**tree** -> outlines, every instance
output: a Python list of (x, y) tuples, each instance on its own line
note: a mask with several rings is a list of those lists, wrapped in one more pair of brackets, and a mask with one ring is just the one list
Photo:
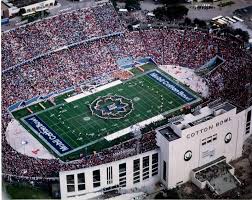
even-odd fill
[(203, 28), (207, 26), (206, 22), (203, 20), (201, 20), (197, 18), (194, 19), (194, 24), (199, 26), (199, 27)]
[(166, 198), (169, 199), (179, 199), (179, 197), (176, 189), (170, 189), (172, 190), (168, 190), (166, 194)]
[(139, 11), (140, 7), (140, 4), (138, 0), (126, 0), (125, 8), (130, 11), (133, 10), (138, 9)]
[(162, 20), (164, 20), (165, 15), (166, 11), (165, 7), (159, 7), (155, 9), (154, 8), (153, 13), (157, 19)]
[(241, 40), (242, 39), (244, 42), (248, 42), (249, 40), (249, 35), (247, 31), (243, 31), (242, 29), (238, 28), (239, 29), (234, 29), (230, 27), (228, 27), (222, 30), (224, 34), (230, 34), (234, 36), (239, 36)]
[(19, 11), (19, 15), (21, 15), (27, 12), (26, 11), (24, 8), (23, 9), (22, 7)]
[(184, 24), (187, 26), (191, 25), (192, 22), (190, 18), (186, 17), (184, 21)]
[(155, 199), (166, 199), (163, 195), (162, 191), (161, 193), (160, 191), (155, 197)]
[(181, 3), (185, 3), (185, 0), (160, 0), (161, 3), (167, 5), (173, 5)]
[(167, 7), (167, 16), (168, 16), (172, 19), (179, 19), (185, 16), (186, 14), (187, 16), (188, 10), (189, 9), (184, 6), (180, 5), (174, 5), (176, 6)]
[(116, 0), (111, 0), (113, 6), (117, 11), (118, 7), (117, 9), (117, 4)]
[(179, 19), (183, 18), (188, 13), (188, 9), (184, 6), (178, 5), (174, 5), (176, 6), (165, 6), (156, 8), (153, 12), (158, 19), (162, 20), (169, 19), (167, 20)]
[(246, 42), (248, 42), (250, 37), (249, 38), (249, 33), (246, 31), (241, 30), (243, 29), (237, 28), (239, 29), (235, 29), (234, 32), (235, 35), (239, 35), (242, 39), (243, 40)]

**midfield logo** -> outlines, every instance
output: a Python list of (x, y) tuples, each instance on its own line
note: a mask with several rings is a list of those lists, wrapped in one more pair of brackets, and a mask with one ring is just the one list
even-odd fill
[(93, 114), (101, 118), (108, 119), (119, 119), (124, 118), (133, 111), (133, 104), (132, 100), (126, 98), (122, 96), (116, 95), (108, 95), (100, 97), (99, 97), (93, 101), (90, 105), (90, 108)]

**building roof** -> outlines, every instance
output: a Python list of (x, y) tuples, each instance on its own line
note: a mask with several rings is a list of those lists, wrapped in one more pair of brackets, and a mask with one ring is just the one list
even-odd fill
[(224, 102), (224, 103), (204, 107), (199, 110), (197, 110), (193, 113), (188, 114), (183, 117), (183, 118), (173, 122), (172, 125), (176, 127), (177, 129), (182, 130), (189, 128), (196, 125), (200, 124), (213, 118), (229, 111), (230, 111), (237, 108), (228, 102)]
[(227, 112), (232, 110), (236, 110), (236, 107), (231, 104), (228, 102), (223, 102), (225, 103), (211, 104), (209, 105), (200, 109), (198, 109), (193, 113), (188, 114), (183, 116), (179, 116), (179, 117), (172, 120), (167, 124), (164, 126), (160, 127), (156, 129), (156, 132), (161, 134), (170, 142), (179, 138), (181, 138), (182, 130), (192, 127), (212, 119)]
[(9, 0), (9, 3), (11, 3), (15, 6), (19, 8), (34, 4), (46, 1), (44, 0)]
[(168, 125), (161, 127), (156, 130), (160, 133), (170, 142), (179, 138), (180, 138), (173, 130), (169, 125)]
[(9, 6), (8, 8), (8, 4), (7, 6), (4, 2), (1, 2), (1, 10), (8, 10)]

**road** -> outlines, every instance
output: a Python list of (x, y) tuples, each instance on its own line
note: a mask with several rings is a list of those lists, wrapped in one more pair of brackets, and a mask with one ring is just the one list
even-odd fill
[[(58, 0), (58, 5), (54, 7), (49, 10), (50, 14), (48, 15), (51, 16), (56, 15), (63, 12), (67, 12), (71, 10), (75, 10), (81, 8), (90, 7), (95, 5), (95, 1), (91, 0), (83, 0), (80, 2), (76, 1), (64, 0)], [(7, 25), (3, 25), (1, 26), (1, 30), (4, 31), (15, 28), (19, 26), (20, 26), (21, 19), (20, 17), (10, 18), (10, 23)]]

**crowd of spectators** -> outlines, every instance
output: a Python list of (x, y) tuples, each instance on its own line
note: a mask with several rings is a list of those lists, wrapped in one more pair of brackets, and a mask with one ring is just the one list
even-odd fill
[(122, 32), (123, 28), (117, 15), (111, 4), (102, 5), (90, 8), (81, 9), (61, 14), (48, 18), (2, 33), (2, 69), (6, 69), (24, 62), (28, 60), (62, 47), (84, 41), (88, 39), (105, 35), (116, 32)]
[[(252, 59), (251, 55), (247, 54), (240, 48), (239, 49), (240, 44), (235, 42), (231, 38), (224, 41), (219, 47), (219, 51), (222, 52), (221, 55), (225, 60), (225, 62), (213, 72), (206, 76), (206, 80), (208, 84), (210, 90), (209, 99), (215, 100), (217, 96), (222, 98), (226, 99), (243, 108), (252, 104), (249, 90), (252, 84), (252, 72), (251, 67)], [(225, 43), (229, 44), (228, 47)]]
[[(252, 72), (251, 68), (252, 58), (240, 47), (240, 43), (229, 37), (221, 38), (211, 34), (191, 30), (163, 29), (153, 30), (126, 32), (119, 35), (96, 39), (91, 41), (86, 41), (80, 44), (47, 54), (2, 73), (2, 134), (4, 132), (11, 118), (7, 111), (8, 106), (21, 100), (25, 100), (36, 96), (67, 88), (74, 85), (79, 85), (95, 77), (103, 77), (107, 74), (120, 70), (117, 65), (117, 59), (128, 57), (136, 58), (150, 56), (159, 64), (174, 64), (196, 69), (200, 67), (217, 54), (226, 61), (206, 77), (210, 90), (209, 99), (216, 99), (220, 97), (231, 100), (238, 105), (245, 106), (248, 101), (247, 85), (251, 82)], [(62, 46), (72, 44), (88, 38), (110, 34), (122, 30), (119, 19), (110, 4), (85, 10), (79, 10), (65, 14), (63, 14), (22, 27), (3, 34), (2, 41), (3, 49), (2, 53), (3, 69), (7, 68)], [(17, 152), (9, 146), (3, 134), (2, 140), (3, 174), (28, 177), (52, 177), (57, 176), (60, 170), (76, 169), (100, 164), (124, 158), (136, 154), (138, 141), (134, 139), (122, 144), (92, 155), (85, 156), (77, 161), (64, 163), (57, 159), (47, 160), (28, 157)], [(143, 135), (140, 141), (140, 153), (156, 148), (155, 134), (151, 132)], [(119, 153), (123, 150), (127, 150), (125, 154)], [(98, 15), (101, 11), (102, 15)]]
[[(195, 68), (197, 67), (205, 64), (205, 62), (209, 60), (215, 56), (217, 52), (216, 52), (214, 47), (218, 46), (217, 45), (217, 44), (213, 37), (207, 33), (199, 32), (193, 32), (193, 35), (191, 31), (186, 31), (183, 38), (181, 48), (179, 52), (179, 55), (177, 59), (179, 65), (184, 66), (190, 67), (191, 68)], [(189, 50), (192, 52), (188, 53), (188, 51)]]
[[(58, 177), (59, 171), (79, 169), (111, 162), (129, 157), (137, 154), (138, 153), (143, 153), (157, 148), (155, 140), (155, 134), (153, 131), (142, 135), (142, 138), (138, 139), (133, 138), (123, 143), (104, 150), (98, 153), (95, 153), (91, 155), (84, 156), (78, 160), (68, 162), (64, 162), (58, 159), (41, 159), (29, 157), (18, 152), (13, 149), (7, 142), (5, 137), (2, 137), (2, 150), (4, 154), (2, 160), (3, 174), (7, 176), (19, 177), (24, 178), (35, 178), (39, 179), (52, 178)], [(5, 131), (6, 127), (7, 126), (3, 126), (2, 131)]]

